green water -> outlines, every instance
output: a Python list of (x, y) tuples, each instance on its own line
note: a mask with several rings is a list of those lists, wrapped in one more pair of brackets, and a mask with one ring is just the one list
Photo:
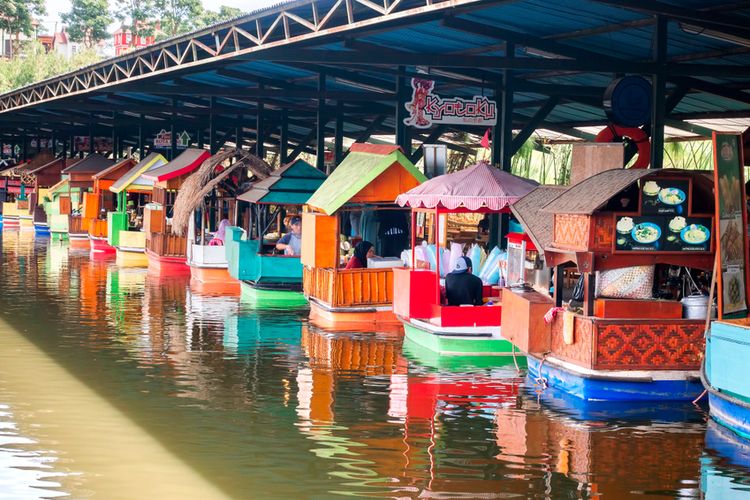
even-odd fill
[[(715, 450), (705, 448), (705, 409), (688, 405), (653, 405), (649, 407), (595, 406), (583, 410), (561, 395), (535, 393), (513, 366), (485, 366), (463, 359), (453, 363), (433, 359), (411, 346), (402, 349), (402, 336), (375, 332), (331, 333), (306, 325), (306, 311), (256, 311), (239, 297), (206, 296), (185, 277), (165, 278), (148, 274), (145, 269), (119, 269), (111, 259), (90, 256), (87, 250), (17, 232), (3, 232), (0, 285), (0, 431), (0, 498), (77, 498), (324, 498), (338, 496), (401, 498), (640, 498), (701, 497), (701, 484), (729, 483), (729, 491), (740, 495), (746, 467), (728, 462)], [(731, 478), (723, 482), (706, 480), (714, 477)]]

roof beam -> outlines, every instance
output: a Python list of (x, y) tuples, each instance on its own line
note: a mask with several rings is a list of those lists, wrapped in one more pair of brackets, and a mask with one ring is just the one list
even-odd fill
[(517, 153), (526, 141), (546, 118), (559, 102), (560, 100), (559, 96), (553, 96), (542, 106), (512, 140), (511, 145), (511, 155)]

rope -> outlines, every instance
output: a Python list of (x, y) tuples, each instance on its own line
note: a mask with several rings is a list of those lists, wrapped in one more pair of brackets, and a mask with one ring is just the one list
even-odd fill
[(542, 369), (549, 353), (545, 352), (542, 356), (542, 359), (539, 366), (539, 376), (534, 381), (541, 386), (543, 391), (548, 388), (548, 383), (546, 378), (542, 376)]
[(512, 349), (512, 354), (515, 367), (518, 375), (522, 372), (521, 371), (517, 362), (516, 354), (515, 349), (515, 344), (511, 343)]
[(705, 390), (695, 399), (691, 402), (695, 405), (696, 404), (707, 394), (708, 390), (707, 389), (703, 389)]

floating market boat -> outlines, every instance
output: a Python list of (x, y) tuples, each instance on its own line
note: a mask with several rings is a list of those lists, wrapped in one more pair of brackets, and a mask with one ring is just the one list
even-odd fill
[[(444, 298), (444, 285), (441, 276), (441, 258), (435, 258), (435, 268), (431, 270), (428, 259), (417, 263), (417, 251), (412, 251), (411, 268), (394, 270), (394, 311), (403, 323), (405, 334), (410, 340), (442, 355), (477, 356), (514, 356), (514, 345), (501, 335), (502, 306), (499, 287), (483, 286), (483, 293), (486, 303), (482, 305), (450, 305)], [(445, 231), (449, 217), (455, 214), (494, 214), (509, 213), (509, 206), (533, 190), (537, 183), (512, 175), (483, 161), (464, 170), (436, 177), (398, 196), (397, 204), (412, 207), (411, 236), (411, 247), (416, 250), (421, 243), (436, 245), (442, 249), (449, 243), (455, 252), (463, 253), (463, 246), (476, 240), (476, 233), (464, 239), (459, 236), (448, 243)], [(473, 268), (474, 275), (480, 276), (478, 257)], [(443, 269), (443, 276), (452, 270)]]
[[(60, 182), (62, 178), (62, 170), (82, 160), (75, 158), (68, 158), (60, 157), (37, 167), (31, 162), (20, 172), (22, 183), (28, 191), (24, 196), (19, 195), (17, 202), (19, 210), (19, 223), (22, 229), (34, 230), (36, 221), (39, 225), (39, 231), (43, 233), (49, 232), (49, 226), (45, 212), (42, 208), (48, 190)], [(40, 220), (35, 220), (36, 216)]]
[(187, 239), (187, 261), (192, 279), (205, 283), (234, 284), (239, 291), (239, 282), (229, 274), (226, 252), (224, 247), (227, 236), (226, 228), (230, 226), (230, 220), (235, 216), (238, 190), (248, 179), (248, 171), (252, 171), (257, 178), (267, 178), (272, 171), (271, 167), (260, 159), (241, 150), (229, 148), (205, 160), (197, 171), (186, 180), (175, 200), (172, 231), (179, 236), (185, 235)]
[(115, 162), (101, 155), (94, 153), (62, 170), (62, 180), (50, 189), (46, 196), (51, 199), (46, 208), (51, 232), (59, 234), (69, 238), (84, 241), (88, 244), (88, 226), (84, 224), (87, 220), (81, 215), (84, 194), (94, 187), (93, 176), (113, 166)]
[[(555, 267), (554, 306), (563, 304), (565, 266), (582, 273), (583, 309), (552, 309), (548, 311), (549, 325), (542, 325), (543, 308), (535, 307), (537, 299), (533, 294), (516, 296), (515, 311), (526, 316), (530, 327), (508, 338), (528, 354), (529, 377), (541, 387), (550, 386), (566, 391), (584, 400), (686, 400), (696, 398), (701, 392), (699, 372), (704, 345), (704, 334), (708, 297), (698, 296), (676, 301), (686, 290), (708, 288), (708, 273), (713, 268), (714, 252), (711, 235), (714, 229), (713, 180), (702, 172), (671, 169), (650, 170), (614, 169), (596, 174), (569, 188), (542, 209), (554, 217), (552, 243), (544, 250), (547, 264)], [(507, 306), (511, 291), (505, 290), (503, 300)], [(693, 307), (691, 301), (702, 301), (703, 309)]]
[(107, 243), (107, 224), (106, 213), (116, 209), (117, 195), (109, 190), (111, 186), (133, 168), (137, 163), (135, 159), (129, 158), (120, 161), (92, 176), (93, 185), (92, 191), (83, 194), (82, 215), (83, 219), (82, 225), (88, 229), (88, 239), (91, 251), (97, 253), (114, 253), (116, 249)]
[[(327, 328), (363, 325), (399, 325), (398, 320), (393, 312), (393, 268), (404, 266), (400, 256), (408, 246), (408, 211), (400, 208), (394, 202), (397, 196), (426, 180), (397, 146), (364, 144), (354, 143), (347, 156), (309, 200), (302, 219), (303, 239), (301, 261), (303, 265), (303, 290), (310, 303), (312, 321)], [(352, 246), (361, 241), (371, 241), (380, 259), (369, 259), (365, 268), (345, 269), (346, 261), (342, 253), (342, 233), (351, 235), (347, 244)]]
[(282, 235), (284, 223), (293, 217), (301, 215), (302, 207), (326, 179), (326, 175), (303, 160), (297, 160), (275, 171), (269, 178), (255, 183), (251, 189), (238, 196), (238, 226), (228, 227), (225, 240), (226, 258), (230, 275), (241, 282), (243, 298), (257, 307), (296, 307), (308, 304), (302, 293), (302, 266), (299, 255), (286, 255), (276, 250), (276, 243)]
[(144, 210), (144, 228), (146, 237), (145, 250), (148, 261), (149, 268), (154, 272), (162, 274), (183, 274), (189, 271), (187, 264), (187, 251), (188, 245), (186, 236), (175, 234), (172, 230), (172, 222), (174, 206), (178, 192), (189, 177), (211, 156), (208, 151), (195, 148), (188, 148), (168, 163), (157, 169), (147, 172), (146, 176), (153, 182), (153, 195), (151, 201)]
[(35, 185), (35, 178), (27, 172), (52, 162), (55, 158), (50, 151), (42, 151), (36, 155), (31, 160), (19, 163), (11, 168), (5, 169), (2, 173), (5, 196), (2, 206), (3, 220), (3, 230), (10, 230), (19, 229), (21, 217), (29, 214), (29, 204), (28, 195), (32, 192)]
[(123, 266), (146, 266), (148, 263), (145, 252), (145, 233), (142, 229), (143, 223), (143, 209), (150, 198), (153, 190), (154, 182), (151, 178), (145, 177), (147, 173), (158, 169), (167, 163), (166, 159), (158, 153), (151, 153), (110, 186), (109, 190), (117, 195), (117, 203), (116, 210), (107, 214), (107, 244), (116, 249), (117, 264)]

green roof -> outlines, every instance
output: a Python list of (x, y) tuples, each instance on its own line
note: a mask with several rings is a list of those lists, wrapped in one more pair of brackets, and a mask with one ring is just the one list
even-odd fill
[(322, 172), (303, 160), (297, 160), (276, 171), (268, 178), (256, 183), (246, 192), (238, 196), (238, 200), (256, 203), (287, 205), (304, 205), (313, 194), (323, 183), (326, 179), (326, 175)]
[(395, 163), (399, 164), (410, 174), (420, 182), (424, 182), (426, 178), (399, 149), (395, 149), (388, 154), (351, 150), (344, 160), (306, 203), (310, 206), (319, 209), (328, 214), (333, 214), (364, 188)]

